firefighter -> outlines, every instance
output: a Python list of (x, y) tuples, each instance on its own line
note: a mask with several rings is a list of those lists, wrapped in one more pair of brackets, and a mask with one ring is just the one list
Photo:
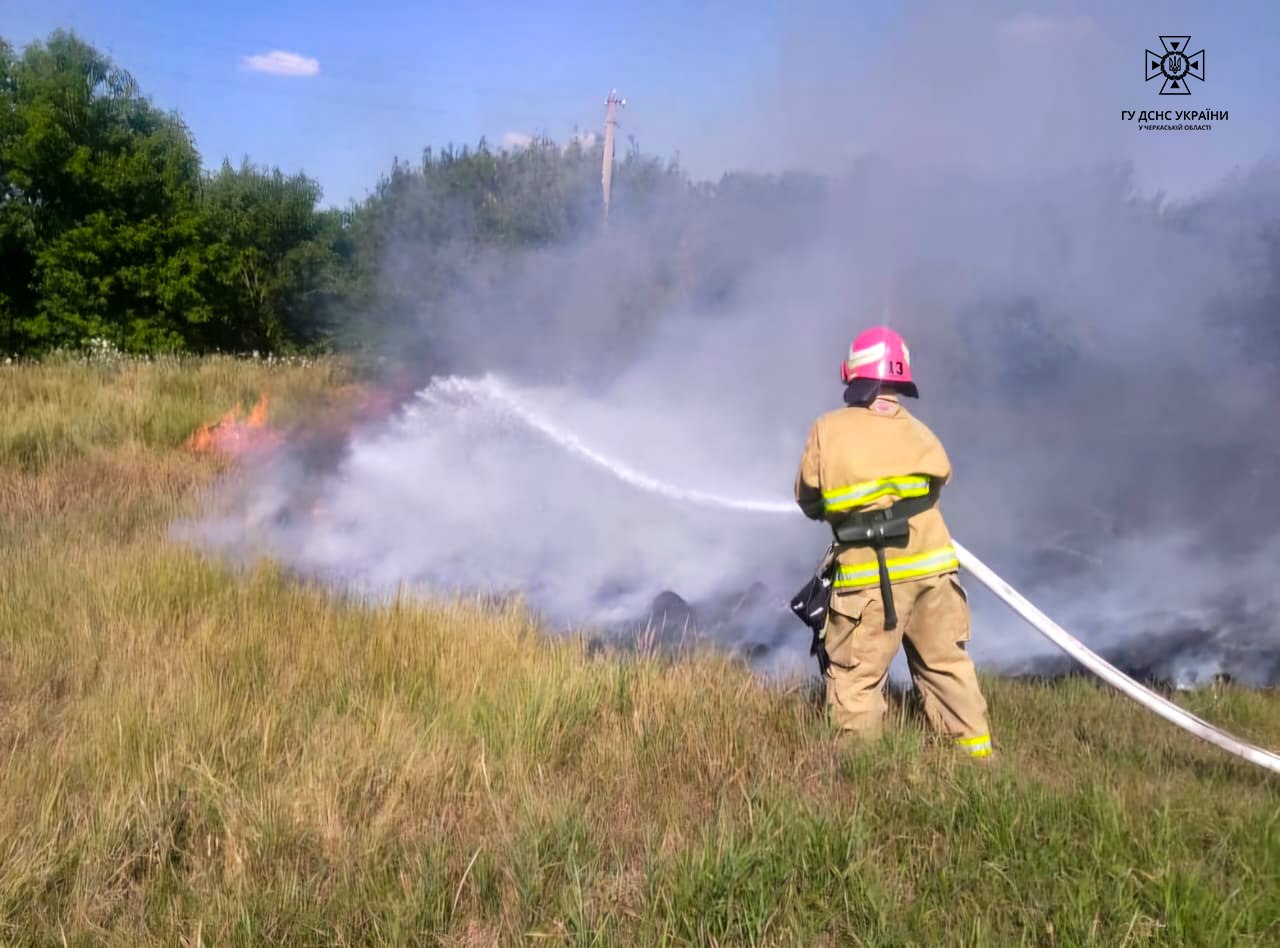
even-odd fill
[(839, 730), (870, 738), (880, 735), (886, 705), (884, 693), (890, 662), (902, 644), (929, 723), (967, 755), (980, 759), (992, 753), (986, 706), (965, 643), (970, 639), (970, 615), (948, 529), (937, 506), (939, 490), (951, 479), (950, 461), (936, 435), (902, 406), (901, 397), (918, 397), (906, 344), (894, 330), (877, 326), (856, 337), (842, 366), (845, 406), (819, 417), (810, 432), (795, 484), (795, 499), (806, 516), (829, 523), (834, 534), (830, 600), (819, 643), (830, 720)]

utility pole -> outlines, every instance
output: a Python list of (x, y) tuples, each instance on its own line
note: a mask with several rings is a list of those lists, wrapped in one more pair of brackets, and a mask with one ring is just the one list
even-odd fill
[(607, 227), (609, 213), (613, 168), (615, 133), (617, 122), (617, 106), (626, 106), (626, 100), (618, 98), (616, 89), (612, 89), (606, 101), (606, 112), (602, 175), (603, 205), (604, 221)]

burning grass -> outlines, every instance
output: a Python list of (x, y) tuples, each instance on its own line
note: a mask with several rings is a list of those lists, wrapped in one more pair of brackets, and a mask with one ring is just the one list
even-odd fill
[(187, 438), (185, 445), (189, 451), (199, 454), (215, 453), (235, 458), (257, 451), (268, 449), (281, 442), (279, 435), (268, 427), (269, 397), (263, 392), (247, 415), (240, 404), (223, 414), (219, 420), (211, 425), (202, 424)]
[[(1280, 783), (1206, 748), (1083, 679), (1038, 685), (988, 680), (1000, 754), (989, 767), (968, 766), (928, 742), (908, 702), (884, 743), (863, 749), (834, 746), (806, 693), (766, 688), (724, 659), (590, 656), (580, 639), (548, 639), (520, 608), (402, 599), (373, 607), (292, 581), (268, 563), (242, 574), (167, 541), (167, 524), (198, 504), (198, 489), (229, 464), (225, 456), (185, 450), (192, 431), (269, 389), (276, 431), (356, 390), (338, 363), (275, 370), (229, 358), (101, 369), (67, 364), (0, 368), (0, 942), (503, 945), (529, 939), (578, 944), (1265, 944), (1280, 940)], [(1221, 689), (1179, 696), (1199, 713), (1270, 746), (1280, 746), (1280, 694)]]

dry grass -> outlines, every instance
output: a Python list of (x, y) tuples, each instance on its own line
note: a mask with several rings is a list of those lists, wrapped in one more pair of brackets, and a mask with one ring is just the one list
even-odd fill
[[(168, 541), (167, 528), (222, 465), (179, 449), (191, 428), (269, 386), (286, 416), (297, 417), (350, 381), (337, 363), (282, 369), (219, 359), (154, 365), (0, 367), (0, 941), (16, 944), (428, 944), (479, 946), (531, 941), (580, 944), (1272, 944), (1280, 942), (1280, 783), (1206, 748), (1084, 680), (1045, 685), (987, 681), (1000, 754), (990, 766), (969, 765), (928, 741), (908, 701), (884, 742), (864, 749), (834, 745), (809, 694), (765, 687), (725, 659), (590, 656), (580, 639), (547, 638), (520, 608), (403, 600), (373, 607), (291, 581), (269, 563), (242, 574)], [(1280, 745), (1280, 695), (1224, 689), (1187, 697), (1197, 712), (1272, 746)]]

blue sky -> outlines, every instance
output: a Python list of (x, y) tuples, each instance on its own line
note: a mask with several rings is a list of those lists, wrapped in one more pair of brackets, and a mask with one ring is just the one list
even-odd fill
[[(894, 101), (899, 76), (919, 74), (914, 36), (930, 30), (933, 18), (954, 23), (955, 48), (975, 48), (963, 70), (980, 74), (991, 58), (983, 43), (1010, 23), (1030, 26), (1007, 33), (1033, 45), (1032, 53), (1010, 57), (996, 83), (1010, 90), (1049, 78), (1075, 97), (1067, 106), (1043, 100), (950, 98), (948, 77), (937, 77), (936, 98), (906, 99), (910, 111), (982, 112), (1018, 128), (1059, 115), (1060, 127), (1044, 129), (1045, 140), (1106, 141), (1136, 165), (1149, 187), (1190, 194), (1235, 168), (1277, 151), (1280, 122), (1280, 4), (1254, 0), (1219, 6), (1179, 1), (1131, 4), (1023, 2), (948, 4), (707, 2), (497, 4), (490, 2), (231, 0), (204, 5), (146, 0), (1, 0), (0, 34), (20, 47), (60, 27), (73, 29), (131, 71), (157, 104), (183, 113), (207, 165), (244, 157), (318, 177), (330, 204), (360, 197), (396, 157), (414, 159), (426, 145), (503, 140), (507, 134), (548, 134), (557, 139), (601, 126), (604, 97), (614, 85), (629, 99), (621, 125), (648, 153), (678, 155), (693, 174), (714, 179), (728, 167), (783, 167), (838, 137), (846, 151), (874, 150), (877, 124), (859, 137), (859, 119)], [(1162, 97), (1135, 75), (1144, 46), (1157, 46), (1160, 33), (1188, 33), (1207, 50), (1208, 81), (1189, 98)], [(1184, 107), (1230, 108), (1231, 120), (1210, 133), (1156, 133), (1120, 126), (1120, 108)], [(245, 68), (245, 58), (277, 50), (315, 61), (315, 75), (274, 75)], [(987, 124), (983, 134), (1000, 140), (1003, 126)], [(939, 136), (964, 134), (938, 121)]]

